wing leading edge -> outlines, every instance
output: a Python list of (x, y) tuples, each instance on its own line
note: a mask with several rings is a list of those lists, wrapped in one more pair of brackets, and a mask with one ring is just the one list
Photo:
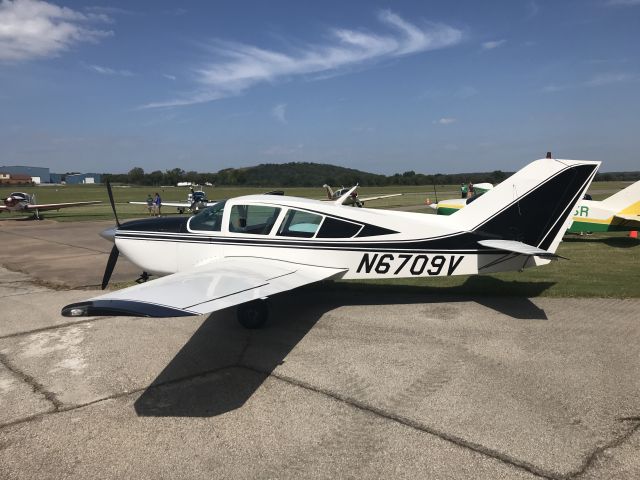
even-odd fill
[(43, 204), (30, 204), (26, 205), (25, 210), (29, 211), (36, 210), (44, 211), (51, 210), (58, 210), (63, 208), (67, 208), (81, 206), (92, 205), (102, 203), (101, 201), (88, 201), (84, 202), (69, 202), (65, 203)]
[(173, 317), (204, 314), (269, 296), (315, 282), (340, 276), (347, 271), (343, 269), (299, 264), (276, 260), (248, 257), (228, 257), (214, 260), (198, 268), (166, 276), (149, 282), (106, 294), (83, 302), (68, 305), (62, 309), (62, 316), (119, 316)]

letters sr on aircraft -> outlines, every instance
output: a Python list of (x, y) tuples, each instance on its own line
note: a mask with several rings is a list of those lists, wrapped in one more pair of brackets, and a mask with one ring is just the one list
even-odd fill
[(66, 316), (110, 315), (168, 317), (203, 314), (238, 305), (238, 319), (247, 327), (259, 327), (267, 317), (266, 297), (310, 283), (328, 279), (366, 279), (461, 275), (515, 270), (547, 264), (553, 258), (577, 204), (595, 176), (601, 162), (551, 159), (541, 159), (533, 162), (451, 217), (408, 212), (344, 207), (343, 202), (351, 195), (349, 190), (338, 201), (330, 202), (275, 195), (253, 195), (234, 198), (214, 205), (189, 218), (174, 217), (129, 221), (101, 234), (115, 242), (102, 281), (105, 288), (120, 252), (143, 270), (164, 277), (63, 307), (62, 314)]

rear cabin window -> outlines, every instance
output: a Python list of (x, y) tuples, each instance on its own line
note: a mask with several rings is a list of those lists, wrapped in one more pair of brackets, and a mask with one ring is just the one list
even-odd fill
[(286, 215), (284, 220), (278, 232), (278, 236), (303, 237), (312, 238), (318, 229), (323, 217), (313, 213), (297, 210), (289, 210)]
[(197, 214), (190, 218), (188, 228), (192, 230), (207, 231), (221, 231), (222, 217), (226, 201), (222, 201), (217, 203), (210, 207), (204, 209)]
[(317, 235), (317, 238), (349, 238), (354, 236), (359, 232), (362, 227), (362, 225), (329, 217), (326, 217)]
[(265, 235), (269, 234), (275, 223), (281, 210), (280, 208), (263, 205), (235, 205), (231, 208), (229, 222), (229, 232)]

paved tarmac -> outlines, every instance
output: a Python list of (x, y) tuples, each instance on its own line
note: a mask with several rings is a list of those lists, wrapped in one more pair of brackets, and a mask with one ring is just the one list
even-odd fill
[[(61, 306), (96, 295), (87, 289), (99, 284), (111, 244), (96, 236), (109, 222), (52, 223), (46, 222), (0, 222), (0, 271), (0, 478), (278, 478), (609, 479), (640, 478), (640, 300), (591, 299), (437, 298), (404, 288), (346, 291), (320, 284), (273, 298), (271, 323), (264, 330), (248, 331), (238, 325), (232, 309), (206, 316), (163, 319), (99, 317), (87, 320), (60, 317)], [(120, 281), (132, 280), (139, 272), (122, 258), (113, 277)]]

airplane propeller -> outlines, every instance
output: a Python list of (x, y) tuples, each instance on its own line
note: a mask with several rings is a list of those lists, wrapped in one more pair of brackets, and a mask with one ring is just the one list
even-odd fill
[(114, 243), (109, 256), (103, 277), (101, 287), (103, 291), (106, 288), (108, 284), (112, 274), (119, 255), (119, 251), (117, 247)]
[(107, 188), (107, 190), (110, 202), (114, 215), (117, 227), (120, 227), (120, 222), (119, 222), (116, 210), (111, 186), (109, 181), (107, 180), (106, 184)]
[[(116, 264), (117, 260), (119, 256), (119, 251), (115, 243), (115, 238), (113, 238), (114, 244), (109, 255), (102, 282), (101, 287), (103, 291), (106, 288), (108, 284)], [(106, 184), (108, 194), (110, 202), (116, 222), (116, 225), (119, 229), (120, 223), (117, 214), (114, 201), (112, 189), (109, 181), (107, 181)]]

